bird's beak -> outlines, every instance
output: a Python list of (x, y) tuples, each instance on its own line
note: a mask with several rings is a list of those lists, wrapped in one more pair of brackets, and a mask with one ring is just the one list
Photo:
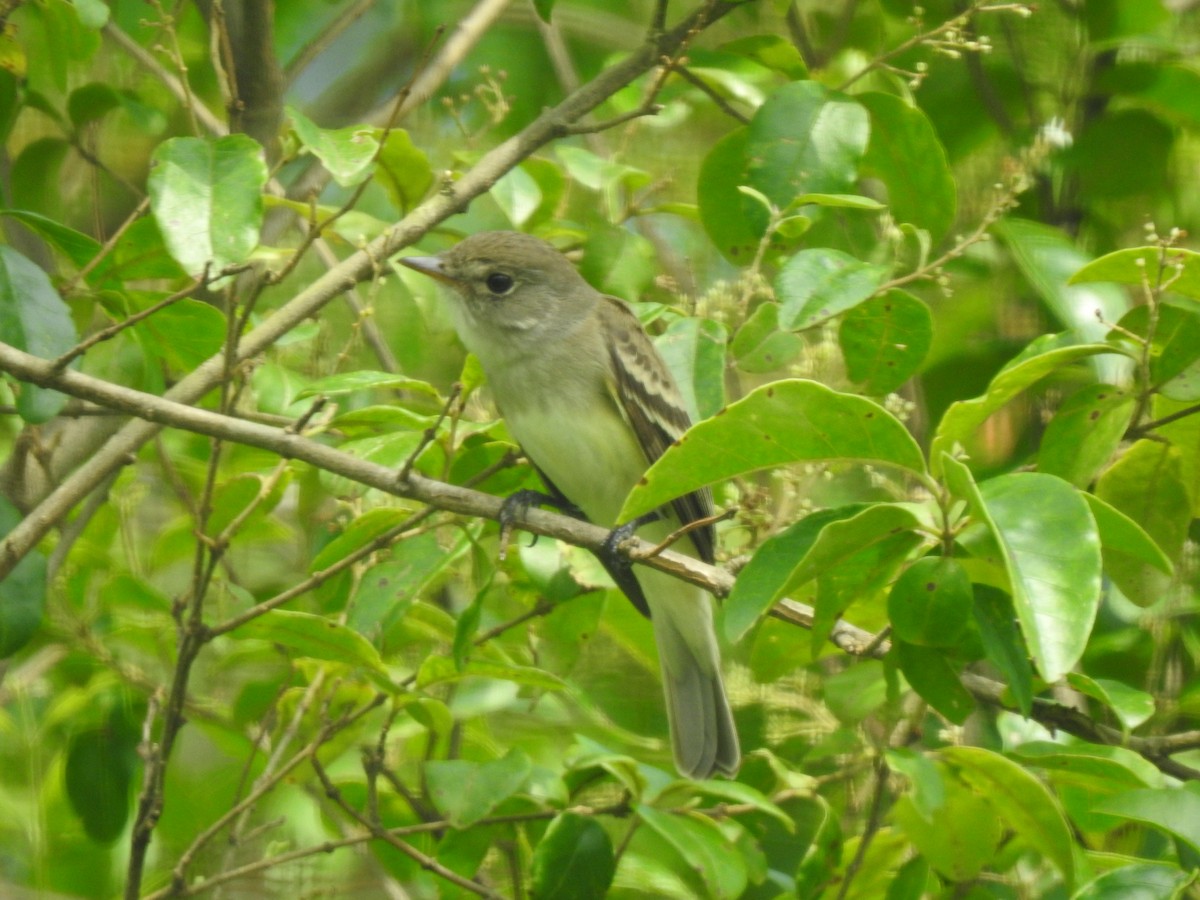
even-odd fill
[(434, 256), (401, 257), (400, 263), (414, 270), (450, 285), (457, 285), (457, 280), (445, 272), (441, 258)]

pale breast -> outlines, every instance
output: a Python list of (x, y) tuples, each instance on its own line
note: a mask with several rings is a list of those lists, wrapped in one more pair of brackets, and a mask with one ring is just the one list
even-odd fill
[(570, 501), (580, 508), (592, 522), (603, 525), (613, 525), (625, 496), (642, 475), (647, 465), (644, 455), (631, 429), (621, 416), (599, 380), (571, 378), (571, 373), (560, 373), (553, 397), (526, 397), (516, 403), (501, 402), (501, 407), (510, 431), (532, 461)]

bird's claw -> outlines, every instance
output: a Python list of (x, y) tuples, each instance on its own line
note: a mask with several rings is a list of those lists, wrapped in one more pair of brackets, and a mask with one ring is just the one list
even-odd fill
[(603, 566), (620, 588), (645, 615), (649, 615), (648, 607), (636, 579), (632, 574), (633, 561), (619, 551), (621, 544), (636, 533), (637, 529), (659, 518), (658, 512), (652, 512), (612, 529), (608, 534), (596, 554)]
[[(575, 517), (582, 518), (582, 514), (572, 505), (563, 501), (558, 496), (531, 489), (523, 489), (515, 492), (504, 499), (498, 517), (500, 528), (499, 542), (500, 542), (499, 556), (501, 560), (505, 559), (512, 531), (518, 522), (532, 506), (550, 506)], [(538, 535), (534, 534), (530, 546), (537, 542)]]

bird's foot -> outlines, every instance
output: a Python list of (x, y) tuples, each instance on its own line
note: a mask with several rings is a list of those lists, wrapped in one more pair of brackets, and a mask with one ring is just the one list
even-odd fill
[[(501, 560), (505, 559), (511, 535), (518, 519), (523, 518), (529, 509), (536, 506), (549, 506), (575, 518), (583, 518), (582, 513), (573, 505), (552, 494), (530, 489), (523, 489), (513, 493), (503, 500), (498, 519), (500, 526), (500, 545), (499, 556)], [(536, 543), (537, 535), (534, 534), (532, 543)]]
[(631, 560), (620, 552), (620, 545), (629, 538), (635, 535), (637, 529), (659, 518), (659, 513), (651, 512), (611, 530), (596, 554), (603, 567), (640, 612), (649, 617), (650, 613), (648, 605), (632, 570), (633, 564)]

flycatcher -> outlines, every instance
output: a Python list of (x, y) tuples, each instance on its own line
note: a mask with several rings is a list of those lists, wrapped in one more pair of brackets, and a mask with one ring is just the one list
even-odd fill
[[(526, 234), (498, 231), (472, 235), (438, 256), (403, 258), (401, 263), (454, 287), (453, 318), (462, 343), (479, 359), (507, 425), (549, 487), (596, 524), (613, 527), (626, 496), (648, 468), (691, 424), (674, 380), (635, 316), (624, 302), (593, 289), (563, 255), (546, 242)], [(682, 775), (702, 779), (717, 771), (732, 775), (739, 766), (741, 750), (723, 684), (711, 600), (705, 591), (645, 566), (616, 576), (619, 586), (652, 621), (659, 654), (675, 762)], [(706, 489), (678, 499), (654, 521), (637, 529), (641, 537), (658, 542), (680, 525), (712, 514), (712, 497)], [(707, 562), (713, 562), (714, 536), (711, 525), (691, 532), (679, 543)]]

